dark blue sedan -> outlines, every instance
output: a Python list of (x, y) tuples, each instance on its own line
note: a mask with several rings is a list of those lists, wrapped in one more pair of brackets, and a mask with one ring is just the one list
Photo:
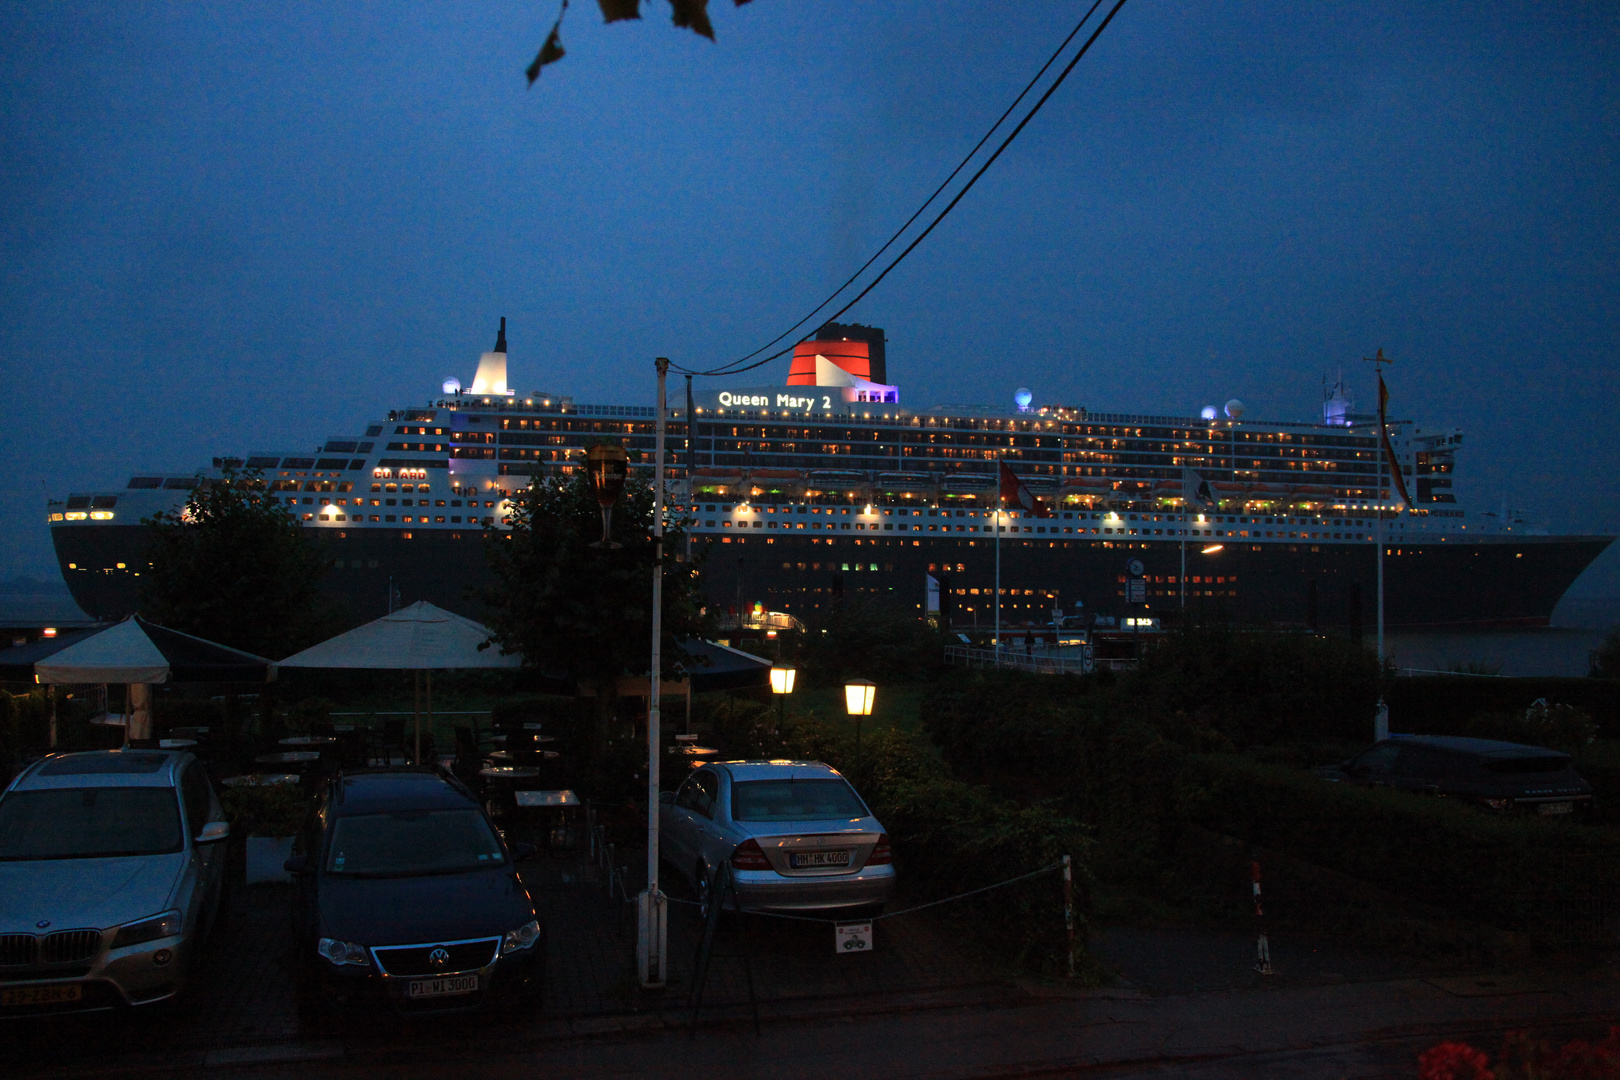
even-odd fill
[(514, 1004), (538, 1004), (544, 977), (545, 934), (531, 897), (516, 872), (514, 858), (471, 791), (447, 773), (425, 769), (384, 769), (340, 774), (322, 789), (286, 867), (299, 884), (296, 917), (300, 1004), (307, 1012), (369, 999), (403, 1012), (470, 1010), (498, 997)]

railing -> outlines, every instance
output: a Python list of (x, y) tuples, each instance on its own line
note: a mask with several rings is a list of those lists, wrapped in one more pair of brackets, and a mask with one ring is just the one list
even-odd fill
[[(993, 669), (1016, 670), (1039, 674), (1090, 674), (1097, 662), (1084, 655), (1060, 656), (1048, 652), (1024, 651), (1016, 648), (1004, 646), (999, 649), (968, 646), (945, 646), (945, 658), (948, 663), (974, 669)], [(1113, 666), (1119, 662), (1101, 661), (1104, 665)]]

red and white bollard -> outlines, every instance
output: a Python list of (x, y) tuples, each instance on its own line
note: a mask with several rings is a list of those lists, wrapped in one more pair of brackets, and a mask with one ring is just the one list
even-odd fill
[(1268, 940), (1263, 928), (1263, 914), (1260, 864), (1257, 859), (1250, 862), (1254, 907), (1258, 930), (1257, 955), (1254, 970), (1263, 975), (1271, 975), (1275, 974), (1270, 961)]

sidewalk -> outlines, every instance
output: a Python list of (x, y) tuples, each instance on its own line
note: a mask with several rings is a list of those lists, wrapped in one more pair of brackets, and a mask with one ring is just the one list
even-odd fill
[[(447, 1075), (580, 1077), (717, 1076), (739, 1079), (823, 1080), (827, 1076), (930, 1080), (1077, 1074), (1126, 1077), (1186, 1076), (1209, 1080), (1243, 1077), (1415, 1077), (1415, 1054), (1443, 1038), (1471, 1038), (1493, 1051), (1506, 1028), (1527, 1027), (1569, 1035), (1596, 1035), (1620, 1014), (1620, 982), (1610, 973), (1558, 985), (1530, 980), (1400, 980), (1297, 988), (1208, 991), (1155, 998), (1126, 990), (1042, 996), (1040, 991), (998, 1001), (917, 1003), (907, 1011), (872, 1014), (846, 1008), (791, 1016), (768, 1010), (761, 1038), (737, 1011), (700, 1030), (693, 1040), (669, 1018), (642, 1017), (641, 1030), (588, 1035), (555, 1021), (508, 1047), (441, 1044), (407, 1048), (329, 1046), (320, 1060), (254, 1067), (255, 1076), (388, 1076), (394, 1080)], [(227, 1061), (216, 1061), (208, 1075), (238, 1075)]]

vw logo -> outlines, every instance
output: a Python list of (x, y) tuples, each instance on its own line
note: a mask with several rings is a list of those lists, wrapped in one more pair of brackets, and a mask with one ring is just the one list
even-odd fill
[(440, 947), (436, 947), (429, 952), (427, 959), (429, 964), (434, 967), (443, 967), (449, 962), (450, 956), (447, 949)]

